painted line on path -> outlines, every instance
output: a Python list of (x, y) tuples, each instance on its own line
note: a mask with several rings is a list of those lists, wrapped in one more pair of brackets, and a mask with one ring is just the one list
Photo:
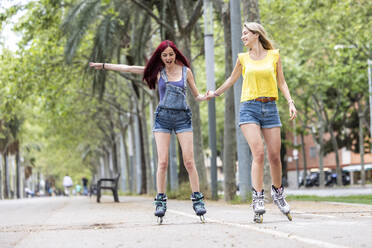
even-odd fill
[[(248, 229), (259, 232), (271, 235), (282, 238), (287, 239), (293, 240), (312, 245), (315, 245), (326, 248), (349, 248), (351, 247), (341, 245), (333, 244), (328, 242), (317, 240), (312, 239), (295, 235), (293, 234), (275, 230), (257, 227), (256, 225), (246, 225), (242, 224), (223, 221), (218, 220), (216, 219), (206, 218), (206, 222), (209, 223), (209, 222), (216, 223), (223, 225), (231, 226), (236, 227)], [(200, 220), (198, 216), (174, 210), (168, 210), (168, 211), (178, 215), (186, 216), (187, 217)]]

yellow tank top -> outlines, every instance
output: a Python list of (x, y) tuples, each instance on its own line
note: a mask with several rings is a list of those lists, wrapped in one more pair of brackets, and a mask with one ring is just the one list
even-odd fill
[(241, 53), (237, 55), (242, 66), (242, 70), (243, 82), (241, 96), (241, 102), (247, 101), (261, 97), (273, 97), (278, 99), (278, 91), (276, 75), (276, 68), (277, 62), (279, 58), (279, 49), (274, 50), (268, 50), (266, 57), (260, 60), (254, 60), (250, 58), (249, 53)]

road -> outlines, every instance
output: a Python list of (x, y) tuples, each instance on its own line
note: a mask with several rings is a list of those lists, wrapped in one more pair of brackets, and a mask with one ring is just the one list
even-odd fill
[(187, 247), (286, 247), (327, 247), (331, 248), (352, 247), (372, 247), (372, 205), (305, 202), (291, 201), (293, 221), (289, 222), (273, 204), (266, 204), (267, 212), (264, 216), (264, 223), (260, 224), (253, 223), (253, 214), (249, 204), (230, 205), (221, 201), (217, 202), (207, 201), (207, 208), (206, 223), (202, 224), (193, 212), (190, 201), (169, 200), (166, 217), (162, 225), (157, 224), (153, 212), (152, 198), (132, 196), (120, 197), (120, 203), (114, 203), (111, 196), (103, 196), (102, 203), (97, 204), (93, 198), (79, 197), (60, 197), (7, 200), (0, 201), (0, 247), (32, 248), (51, 247), (55, 248), (84, 247), (174, 247), (178, 248)]

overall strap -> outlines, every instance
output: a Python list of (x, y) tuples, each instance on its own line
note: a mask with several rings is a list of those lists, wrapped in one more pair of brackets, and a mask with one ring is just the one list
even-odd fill
[(165, 83), (168, 83), (168, 78), (166, 73), (165, 68), (163, 68), (160, 73), (160, 75), (163, 79)]
[(182, 69), (182, 78), (184, 83), (183, 87), (184, 85), (184, 89), (186, 89), (187, 83), (187, 68), (189, 67), (183, 66)]

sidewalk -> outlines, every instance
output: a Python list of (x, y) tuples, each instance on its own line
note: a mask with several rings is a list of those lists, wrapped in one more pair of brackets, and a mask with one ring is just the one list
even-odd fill
[(307, 188), (301, 187), (300, 189), (292, 188), (286, 188), (285, 191), (287, 195), (306, 195), (327, 196), (341, 196), (362, 195), (371, 195), (372, 197), (372, 185), (368, 185), (364, 187), (359, 186), (357, 187), (353, 187), (331, 188), (321, 188), (315, 187)]
[(97, 204), (94, 198), (82, 197), (51, 197), (0, 201), (0, 248), (77, 248), (130, 248), (134, 247), (143, 248), (200, 248), (211, 247), (215, 248), (238, 247), (275, 247), (296, 248), (300, 247), (349, 248), (353, 247), (360, 248), (370, 247), (372, 240), (370, 233), (372, 228), (372, 205), (360, 205), (338, 204), (323, 202), (307, 202), (295, 201), (291, 202), (293, 221), (289, 221), (271, 202), (265, 205), (267, 211), (264, 216), (264, 223), (258, 224), (253, 222), (253, 213), (251, 207), (247, 204), (230, 205), (224, 202), (206, 201), (208, 212), (206, 216), (206, 223), (202, 224), (192, 209), (191, 200), (184, 201), (169, 199), (167, 213), (162, 225), (157, 225), (154, 213), (153, 198), (142, 196), (120, 196), (120, 203), (113, 202), (112, 196), (103, 196), (101, 204)]

